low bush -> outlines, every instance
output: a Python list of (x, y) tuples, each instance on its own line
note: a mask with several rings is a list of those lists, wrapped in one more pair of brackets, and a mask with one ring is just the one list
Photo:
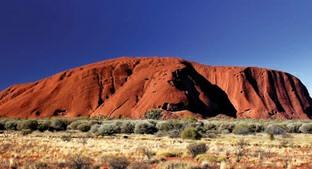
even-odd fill
[(183, 152), (179, 151), (173, 151), (170, 149), (168, 150), (166, 150), (158, 151), (156, 154), (157, 159), (164, 159), (172, 157), (181, 157), (183, 156)]
[(65, 134), (67, 135), (62, 135), (61, 138), (62, 141), (66, 142), (70, 142), (72, 139), (72, 135), (70, 134)]
[(129, 134), (134, 133), (134, 131), (135, 125), (133, 123), (129, 122), (125, 122), (121, 124), (120, 129), (121, 133)]
[(162, 114), (161, 116), (161, 114), (163, 110), (161, 109), (152, 109), (148, 111), (145, 113), (145, 118), (148, 119), (152, 119), (157, 120), (161, 119)]
[(78, 155), (71, 157), (70, 161), (70, 165), (72, 169), (91, 169), (92, 167), (92, 160), (89, 158)]
[(112, 124), (104, 124), (100, 126), (97, 131), (97, 134), (103, 136), (108, 136), (118, 133), (118, 129), (119, 131), (118, 127)]
[(183, 120), (185, 121), (179, 121), (183, 124), (183, 128), (187, 128), (191, 127), (199, 129), (199, 128), (203, 128), (204, 124), (204, 123), (197, 121), (187, 120)]
[(187, 148), (188, 152), (192, 155), (193, 158), (197, 156), (198, 155), (206, 153), (208, 149), (206, 145), (207, 144), (201, 143), (197, 143), (195, 144), (190, 144)]
[(177, 130), (181, 130), (184, 126), (180, 121), (176, 120), (168, 120), (170, 121), (165, 121), (157, 123), (157, 125), (156, 126), (158, 130), (163, 131)]
[(221, 123), (218, 127), (218, 131), (219, 133), (223, 133), (227, 134), (232, 132), (235, 126), (234, 124), (230, 123), (229, 123), (223, 122), (225, 123)]
[(135, 162), (131, 163), (128, 167), (128, 169), (151, 169), (151, 166), (149, 164), (142, 162)]
[(254, 132), (264, 132), (265, 130), (265, 126), (264, 125), (260, 123), (255, 123), (257, 124), (251, 124), (252, 127)]
[(194, 116), (186, 116), (188, 117), (184, 117), (183, 120), (184, 122), (195, 123), (198, 121)]
[(207, 131), (216, 131), (218, 128), (216, 124), (209, 122), (208, 123), (204, 123), (204, 129)]
[(87, 123), (81, 123), (81, 124), (77, 126), (77, 129), (82, 132), (88, 132), (91, 128), (91, 124)]
[(150, 122), (138, 122), (135, 126), (134, 133), (139, 134), (153, 134), (157, 132), (158, 131), (154, 124)]
[(136, 148), (134, 153), (141, 157), (146, 158), (149, 160), (155, 155), (155, 152), (152, 151), (146, 147), (142, 146), (143, 147), (138, 147)]
[(129, 162), (127, 158), (125, 157), (111, 157), (108, 161), (108, 165), (110, 169), (127, 169), (127, 168), (129, 164)]
[(242, 124), (239, 124), (235, 125), (235, 126), (232, 132), (235, 134), (240, 135), (246, 135), (251, 134), (255, 132), (255, 129), (253, 125)]
[(113, 125), (115, 128), (115, 133), (121, 133), (121, 128), (122, 124), (127, 120), (117, 120), (119, 121), (114, 121), (110, 124)]
[(302, 125), (302, 123), (291, 123), (286, 125), (287, 129), (287, 132), (292, 133), (300, 133), (300, 128)]
[(17, 121), (13, 120), (8, 120), (10, 121), (6, 121), (5, 125), (5, 129), (8, 130), (17, 130), (17, 123), (18, 125)]
[(266, 133), (274, 135), (282, 135), (286, 134), (286, 130), (280, 126), (279, 125), (271, 124), (267, 126), (265, 130)]
[(158, 169), (196, 169), (201, 168), (196, 164), (191, 162), (183, 161), (167, 161), (165, 162), (164, 162), (158, 165)]
[(38, 131), (43, 132), (49, 129), (50, 123), (50, 121), (41, 121), (43, 122), (39, 122), (37, 128)]
[(98, 130), (101, 126), (100, 124), (95, 124), (93, 125), (92, 125), (89, 132), (94, 133), (92, 134), (97, 134)]
[(215, 155), (211, 154), (199, 154), (201, 155), (196, 156), (195, 160), (202, 163), (204, 162), (210, 164), (216, 164), (226, 160), (226, 156), (219, 156), (219, 157)]
[(24, 120), (20, 121), (17, 125), (17, 129), (20, 130), (28, 130), (26, 129), (33, 130), (31, 131), (37, 130), (38, 124), (39, 123), (35, 120)]
[(167, 132), (167, 135), (171, 138), (179, 138), (181, 134), (181, 131), (179, 130), (171, 130)]
[(185, 128), (181, 133), (181, 138), (184, 139), (188, 139), (197, 140), (201, 139), (202, 136), (201, 135), (196, 129), (192, 127), (187, 127), (189, 128)]
[(69, 124), (67, 128), (73, 130), (78, 130), (78, 126), (82, 124), (83, 123), (79, 120), (75, 121), (74, 121)]
[(299, 131), (303, 133), (310, 134), (312, 133), (312, 123), (305, 123), (307, 124), (302, 124), (302, 125), (299, 129)]
[(67, 121), (59, 119), (52, 119), (50, 122), (49, 130), (54, 131), (65, 131), (67, 128)]
[(33, 131), (34, 130), (28, 129), (21, 129), (21, 133), (23, 136), (31, 134)]

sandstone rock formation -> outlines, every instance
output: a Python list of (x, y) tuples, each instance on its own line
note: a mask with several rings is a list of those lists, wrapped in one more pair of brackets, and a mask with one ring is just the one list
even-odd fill
[(233, 117), (244, 118), (277, 118), (290, 119), (294, 118), (305, 119), (312, 117), (312, 101), (306, 88), (297, 78), (287, 73), (267, 69), (250, 67), (231, 67), (211, 66), (188, 62), (178, 58), (129, 58), (125, 57), (100, 62), (68, 70), (36, 82), (12, 86), (0, 92), (0, 116), (4, 117), (39, 118), (57, 116), (75, 117), (80, 116), (100, 116), (115, 117), (142, 118), (147, 110), (154, 108), (162, 108), (171, 113), (167, 116), (175, 115), (182, 116), (186, 114), (205, 118), (222, 114)]

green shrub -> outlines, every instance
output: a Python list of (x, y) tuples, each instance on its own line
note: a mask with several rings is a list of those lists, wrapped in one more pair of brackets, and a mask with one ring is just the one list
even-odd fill
[(129, 134), (134, 133), (134, 131), (135, 125), (133, 123), (129, 122), (124, 122), (120, 127), (121, 133), (124, 133)]
[(108, 165), (110, 169), (127, 169), (127, 168), (129, 164), (129, 162), (127, 158), (125, 157), (111, 157), (108, 161)]
[(187, 127), (189, 128), (186, 128), (182, 131), (181, 136), (181, 138), (186, 139), (198, 140), (201, 139), (202, 136), (201, 135), (196, 129), (192, 127)]
[(187, 128), (191, 127), (196, 128), (202, 128), (204, 125), (204, 123), (196, 121), (189, 120), (185, 120), (180, 122), (183, 124), (183, 128)]
[(17, 121), (13, 120), (8, 120), (10, 121), (6, 121), (5, 125), (5, 129), (8, 130), (17, 130)]
[(242, 124), (239, 124), (235, 125), (235, 126), (232, 132), (235, 134), (240, 135), (246, 135), (251, 134), (255, 132), (255, 129), (253, 125)]
[(43, 132), (49, 129), (50, 123), (49, 121), (42, 121), (44, 122), (39, 122), (38, 127), (37, 125), (37, 130), (41, 132)]
[(189, 116), (184, 118), (183, 117), (183, 121), (191, 123), (196, 123), (198, 120), (193, 116)]
[(81, 124), (77, 126), (77, 129), (82, 132), (88, 132), (91, 128), (90, 124), (88, 123), (81, 123)]
[(111, 125), (115, 126), (115, 133), (121, 133), (121, 127), (124, 122), (125, 121), (114, 121)]
[(218, 132), (221, 133), (226, 133), (224, 134), (231, 133), (232, 132), (235, 126), (234, 124), (230, 123), (223, 122), (225, 123), (221, 123), (218, 127)]
[(280, 126), (279, 125), (271, 124), (267, 126), (265, 130), (266, 133), (276, 135), (282, 135), (286, 134), (286, 130)]
[(307, 124), (301, 124), (303, 125), (299, 128), (299, 132), (300, 131), (303, 133), (307, 133), (311, 134), (312, 132), (312, 123), (305, 123)]
[(157, 120), (161, 119), (161, 114), (163, 110), (161, 109), (152, 109), (148, 111), (145, 113), (145, 118), (148, 119), (152, 119)]
[(207, 144), (201, 143), (197, 143), (195, 144), (190, 144), (187, 148), (188, 152), (192, 155), (193, 158), (197, 156), (198, 155), (206, 153), (208, 149), (206, 145)]
[(287, 132), (292, 133), (300, 133), (300, 128), (302, 125), (302, 123), (291, 123), (286, 125), (287, 129)]
[(116, 125), (110, 124), (105, 124), (101, 125), (98, 129), (97, 134), (101, 135), (102, 136), (108, 136), (118, 133), (118, 129), (119, 131), (118, 127), (114, 126)]
[(217, 125), (210, 122), (208, 123), (204, 123), (204, 129), (207, 131), (216, 131), (218, 127), (217, 126)]
[(250, 125), (252, 126), (254, 132), (264, 132), (265, 130), (265, 126), (263, 124), (258, 123)]
[(150, 122), (138, 122), (135, 126), (134, 133), (139, 134), (153, 134), (157, 132), (158, 131), (154, 124)]
[(158, 137), (162, 137), (167, 136), (171, 138), (180, 138), (181, 132), (180, 130), (176, 130), (162, 131), (159, 130), (156, 134), (153, 134)]
[(171, 130), (167, 132), (167, 135), (171, 138), (179, 138), (181, 134), (181, 131), (179, 130)]
[(78, 130), (78, 126), (82, 124), (83, 123), (79, 120), (75, 121), (74, 121), (69, 124), (67, 128), (73, 130)]
[(53, 119), (53, 121), (52, 119), (49, 127), (49, 130), (54, 131), (65, 131), (67, 128), (67, 121), (66, 121), (59, 119)]
[(176, 120), (168, 120), (170, 121), (165, 121), (157, 123), (156, 127), (157, 127), (158, 130), (163, 131), (167, 131), (165, 132), (172, 130), (181, 130), (184, 126), (180, 121)]
[(98, 130), (101, 126), (100, 124), (95, 124), (91, 126), (90, 132), (96, 134), (97, 134)]
[(27, 129), (35, 131), (33, 130), (37, 130), (38, 122), (35, 120), (23, 120), (21, 121), (17, 124), (17, 129), (20, 130), (27, 130)]

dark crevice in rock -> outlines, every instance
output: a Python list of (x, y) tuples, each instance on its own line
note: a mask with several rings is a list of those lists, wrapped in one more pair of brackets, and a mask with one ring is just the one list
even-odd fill
[(126, 69), (126, 72), (128, 77), (132, 75), (132, 70), (130, 69)]
[(66, 76), (67, 72), (65, 72), (61, 74), (59, 78), (60, 81), (64, 80)]
[[(276, 106), (278, 112), (285, 112), (285, 111), (281, 104), (279, 98), (278, 100), (277, 92), (276, 90), (270, 90), (268, 93), (271, 99), (272, 99)], [(270, 86), (274, 87), (272, 88), (275, 89), (276, 87), (276, 82), (275, 84), (276, 76), (276, 75), (270, 72), (268, 72), (268, 77)]]
[(98, 106), (96, 107), (100, 107), (104, 102), (104, 101), (102, 97), (103, 91), (103, 87), (102, 78), (101, 74), (97, 73), (97, 81), (99, 89), (98, 100)]
[(110, 89), (110, 93), (113, 94), (115, 93), (115, 80), (114, 73), (113, 73), (115, 70), (115, 68), (112, 68), (110, 74), (111, 72), (112, 84), (112, 85)]
[(42, 115), (41, 114), (41, 112), (39, 111), (35, 111), (35, 115), (38, 116)]
[(66, 109), (57, 109), (53, 112), (53, 116), (64, 116), (66, 113)]
[[(201, 113), (204, 117), (211, 117), (215, 116), (219, 114), (224, 114), (232, 117), (236, 117), (236, 110), (223, 90), (217, 86), (212, 84), (204, 77), (196, 71), (193, 67), (191, 63), (184, 61), (182, 63), (186, 67), (179, 69), (172, 73), (172, 84), (179, 90), (184, 91), (188, 99), (188, 103), (184, 105), (185, 109), (189, 110), (193, 112)], [(209, 99), (208, 103), (204, 101), (200, 99), (199, 94), (200, 96), (200, 91)]]
[(293, 78), (291, 78), (289, 74), (287, 75), (288, 77), (291, 88), (295, 89), (295, 95), (297, 100), (299, 100), (299, 103), (301, 107), (305, 107), (302, 105), (302, 101), (298, 94), (298, 92), (296, 88), (296, 85)]
[(249, 68), (244, 69), (244, 71), (243, 71), (245, 75), (246, 79), (253, 88), (256, 93), (259, 97), (262, 97), (259, 91), (258, 85), (256, 79), (254, 79), (252, 71), (252, 68), (248, 67)]
[(308, 106), (310, 107), (305, 108), (304, 112), (305, 112), (310, 119), (312, 118), (312, 106)]
[[(291, 100), (290, 92), (286, 92), (285, 95), (287, 99), (287, 104), (291, 105), (291, 106), (293, 110), (294, 106)], [(282, 87), (283, 90), (287, 90), (287, 85), (286, 87), (285, 80), (286, 80), (284, 76), (282, 79), (283, 80), (280, 80)], [(288, 82), (288, 78), (289, 78), (287, 75), (287, 80)], [(293, 88), (292, 90), (294, 90)]]
[(132, 74), (134, 72), (136, 68), (140, 63), (139, 59), (138, 61), (135, 62), (132, 69)]
[(115, 93), (115, 88), (112, 86), (110, 89), (110, 93), (113, 94)]

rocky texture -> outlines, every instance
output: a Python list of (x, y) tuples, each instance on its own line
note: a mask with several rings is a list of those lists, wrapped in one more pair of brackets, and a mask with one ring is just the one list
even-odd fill
[(13, 86), (0, 92), (0, 117), (38, 117), (64, 116), (68, 117), (87, 116), (98, 116), (119, 117), (142, 118), (147, 110), (154, 108), (162, 108), (168, 111), (167, 117), (188, 115), (192, 114), (198, 117), (211, 117), (221, 114), (233, 117), (246, 118), (277, 118), (290, 119), (295, 118), (306, 119), (312, 117), (312, 101), (306, 88), (297, 78), (287, 73), (267, 69), (248, 67), (229, 67), (209, 66), (188, 62), (178, 58), (128, 58), (124, 57), (83, 66), (66, 71), (33, 83), (23, 84)]

